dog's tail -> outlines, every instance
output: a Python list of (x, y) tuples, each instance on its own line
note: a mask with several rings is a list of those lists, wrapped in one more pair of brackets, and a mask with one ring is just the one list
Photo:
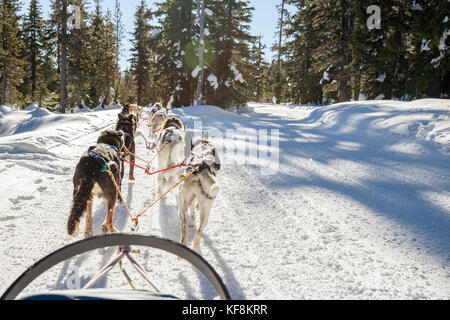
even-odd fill
[[(77, 231), (80, 220), (86, 210), (88, 200), (90, 200), (93, 187), (94, 187), (95, 182), (91, 174), (86, 174), (82, 173), (74, 178), (74, 192), (72, 205), (70, 214), (67, 225), (67, 231), (70, 236), (76, 236)], [(86, 168), (85, 163), (80, 162), (81, 166), (78, 166), (77, 171), (83, 167)]]
[(218, 194), (220, 190), (220, 188), (218, 184), (215, 176), (208, 170), (204, 170), (201, 174), (203, 175), (204, 179), (200, 180), (205, 193), (206, 193), (208, 197), (213, 198), (215, 198)]

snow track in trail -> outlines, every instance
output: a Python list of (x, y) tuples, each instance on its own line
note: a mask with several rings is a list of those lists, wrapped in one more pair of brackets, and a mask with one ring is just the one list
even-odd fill
[[(171, 112), (187, 123), (189, 129), (196, 137), (201, 134), (194, 122), (202, 121), (204, 132), (239, 130), (279, 129), (280, 133), (279, 172), (274, 176), (262, 175), (262, 164), (244, 159), (247, 155), (221, 155), (222, 167), (218, 177), (221, 189), (202, 238), (200, 253), (223, 278), (233, 299), (450, 299), (450, 293), (450, 184), (450, 165), (446, 132), (450, 127), (449, 118), (450, 102), (443, 100), (425, 100), (407, 104), (386, 101), (357, 103), (320, 107), (290, 107), (265, 104), (252, 104), (240, 115), (209, 106), (176, 109)], [(1, 260), (0, 293), (29, 266), (45, 255), (75, 240), (66, 235), (66, 223), (72, 196), (72, 176), (80, 155), (95, 143), (99, 132), (112, 126), (119, 110), (109, 110), (70, 116), (62, 121), (46, 113), (32, 126), (22, 125), (23, 132), (0, 138), (0, 192), (5, 196), (0, 202), (0, 254)], [(183, 298), (215, 299), (217, 295), (206, 280), (186, 264), (164, 255), (144, 252), (138, 259), (162, 289)], [(179, 241), (180, 235), (176, 189), (140, 219), (139, 234), (151, 234)], [(80, 257), (64, 264), (50, 276), (42, 278), (38, 285), (43, 289), (66, 288), (72, 271), (80, 269), (83, 284), (116, 253), (113, 249), (99, 251), (88, 257)], [(129, 165), (125, 165), (125, 176), (122, 192), (133, 214), (137, 214), (156, 198), (156, 178), (135, 170), (136, 181), (128, 181)], [(131, 222), (123, 205), (118, 203), (114, 226), (122, 232), (130, 232)], [(98, 235), (106, 213), (103, 201), (94, 200), (94, 232)], [(128, 285), (116, 269), (100, 287), (124, 287)], [(141, 136), (137, 136), (137, 154), (145, 158), (152, 158)], [(11, 123), (27, 114), (12, 114), (3, 107), (2, 123)], [(215, 138), (213, 142), (222, 147), (234, 142)], [(189, 229), (188, 243), (191, 247), (196, 230)], [(80, 227), (80, 240), (84, 231), (84, 218)], [(48, 128), (42, 125), (45, 121), (53, 122)], [(427, 124), (421, 132), (418, 123)], [(147, 287), (136, 278), (138, 286)], [(147, 129), (142, 125), (143, 134), (147, 135)]]

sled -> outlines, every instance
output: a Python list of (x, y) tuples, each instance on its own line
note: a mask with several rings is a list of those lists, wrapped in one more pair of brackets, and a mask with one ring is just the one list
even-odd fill
[(149, 236), (130, 234), (110, 234), (89, 238), (66, 246), (50, 254), (36, 263), (25, 271), (22, 275), (18, 277), (0, 298), (0, 300), (14, 300), (35, 279), (54, 266), (78, 255), (98, 249), (110, 247), (119, 247), (119, 254), (95, 277), (81, 290), (69, 290), (42, 292), (26, 296), (21, 300), (178, 300), (176, 296), (142, 290), (122, 290), (100, 289), (90, 289), (98, 280), (105, 276), (108, 271), (124, 257), (129, 258), (133, 265), (145, 280), (151, 284), (145, 272), (132, 256), (132, 246), (148, 247), (167, 252), (187, 261), (205, 276), (212, 285), (222, 300), (231, 300), (228, 290), (220, 277), (210, 264), (196, 252), (179, 243), (154, 236)]

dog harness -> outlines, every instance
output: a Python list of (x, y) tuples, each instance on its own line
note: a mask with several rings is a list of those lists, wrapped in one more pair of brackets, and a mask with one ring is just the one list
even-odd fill
[(102, 144), (98, 145), (89, 147), (87, 154), (92, 157), (103, 166), (101, 172), (106, 172), (111, 169), (107, 161), (102, 157), (93, 151), (96, 147), (100, 146), (106, 151), (110, 150), (111, 149), (115, 151), (119, 154), (119, 151), (117, 147), (110, 145), (106, 146)]
[(192, 169), (196, 169), (203, 163), (205, 163), (211, 167), (217, 170), (220, 170), (220, 164), (215, 163), (212, 159), (208, 159), (210, 154), (212, 155), (215, 151), (215, 149), (212, 145), (204, 143), (202, 143), (201, 153), (191, 151), (191, 157), (188, 163), (188, 166)]

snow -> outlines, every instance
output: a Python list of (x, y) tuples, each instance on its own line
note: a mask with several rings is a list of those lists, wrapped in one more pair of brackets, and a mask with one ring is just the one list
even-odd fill
[[(219, 273), (235, 299), (450, 299), (450, 184), (450, 100), (428, 99), (408, 102), (386, 100), (350, 102), (326, 106), (296, 106), (250, 103), (238, 113), (225, 111), (213, 106), (200, 106), (170, 110), (171, 114), (180, 117), (195, 137), (208, 131), (221, 156), (222, 168), (218, 178), (221, 188), (202, 239), (200, 253)], [(73, 172), (80, 155), (95, 143), (100, 131), (114, 127), (118, 112), (117, 108), (89, 113), (58, 115), (42, 110), (17, 111), (10, 107), (0, 106), (0, 191), (3, 196), (0, 201), (0, 293), (39, 258), (81, 238), (85, 227), (82, 221), (80, 238), (72, 239), (66, 235), (66, 223), (71, 204)], [(158, 252), (144, 251), (135, 257), (147, 269), (152, 280), (162, 291), (186, 298), (216, 299), (215, 291), (187, 263)], [(36, 280), (32, 287), (42, 290), (63, 289), (84, 284), (117, 252), (112, 248), (77, 257), (56, 267)], [(151, 234), (178, 241), (180, 236), (176, 191), (141, 218), (140, 234)], [(127, 165), (122, 190), (130, 209), (137, 213), (156, 198), (155, 179), (136, 171), (136, 181), (129, 181)], [(115, 269), (98, 287), (127, 289), (127, 284), (119, 270)], [(123, 205), (118, 203), (114, 224), (117, 229), (129, 234), (131, 223)], [(105, 216), (105, 203), (94, 199), (94, 233), (98, 235)], [(151, 157), (142, 137), (138, 137), (136, 151), (145, 158)], [(147, 288), (129, 265), (124, 265), (139, 288)], [(191, 246), (195, 232), (190, 229), (188, 239)], [(258, 156), (267, 152), (271, 156), (262, 161)], [(269, 144), (262, 143), (265, 130)], [(259, 133), (257, 140), (251, 139), (251, 133)], [(268, 166), (277, 170), (267, 175)], [(146, 128), (140, 128), (146, 136)]]
[(213, 16), (213, 11), (211, 9), (207, 8), (205, 8), (205, 14), (209, 16)]
[(211, 74), (207, 79), (212, 87), (214, 87), (215, 90), (217, 90), (219, 86), (217, 77), (213, 74)]
[(198, 66), (192, 71), (191, 75), (193, 78), (197, 78), (201, 70), (201, 68), (202, 67)]
[(429, 46), (429, 45), (431, 41), (431, 40), (422, 39), (421, 50), (420, 50), (421, 52), (425, 51), (429, 51), (431, 50)]
[(244, 80), (242, 75), (233, 64), (230, 68), (230, 69), (234, 74), (235, 78), (233, 79), (236, 81), (240, 81), (238, 82), (244, 83)]
[(335, 65), (331, 64), (332, 65), (328, 66), (326, 70), (324, 71), (323, 76), (320, 82), (318, 83), (323, 84), (324, 81), (330, 81), (329, 70)]
[(183, 62), (178, 60), (176, 61), (174, 61), (174, 62), (176, 66), (176, 68), (178, 68), (179, 69), (183, 67)]
[(377, 78), (374, 80), (379, 82), (382, 83), (385, 81), (386, 77), (386, 73), (383, 73), (385, 74), (382, 74)]
[(442, 37), (440, 38), (440, 42), (439, 46), (440, 56), (436, 58), (432, 59), (431, 64), (433, 64), (435, 68), (438, 68), (440, 64), (440, 62), (445, 56), (445, 52), (447, 49), (446, 41), (448, 37), (450, 34), (450, 29), (446, 29), (443, 33)]
[(421, 5), (417, 3), (413, 5), (411, 9), (417, 11), (423, 11), (423, 9)]
[(154, 38), (158, 36), (162, 31), (161, 29), (154, 29), (156, 30), (152, 30), (151, 35), (152, 33), (152, 38)]

